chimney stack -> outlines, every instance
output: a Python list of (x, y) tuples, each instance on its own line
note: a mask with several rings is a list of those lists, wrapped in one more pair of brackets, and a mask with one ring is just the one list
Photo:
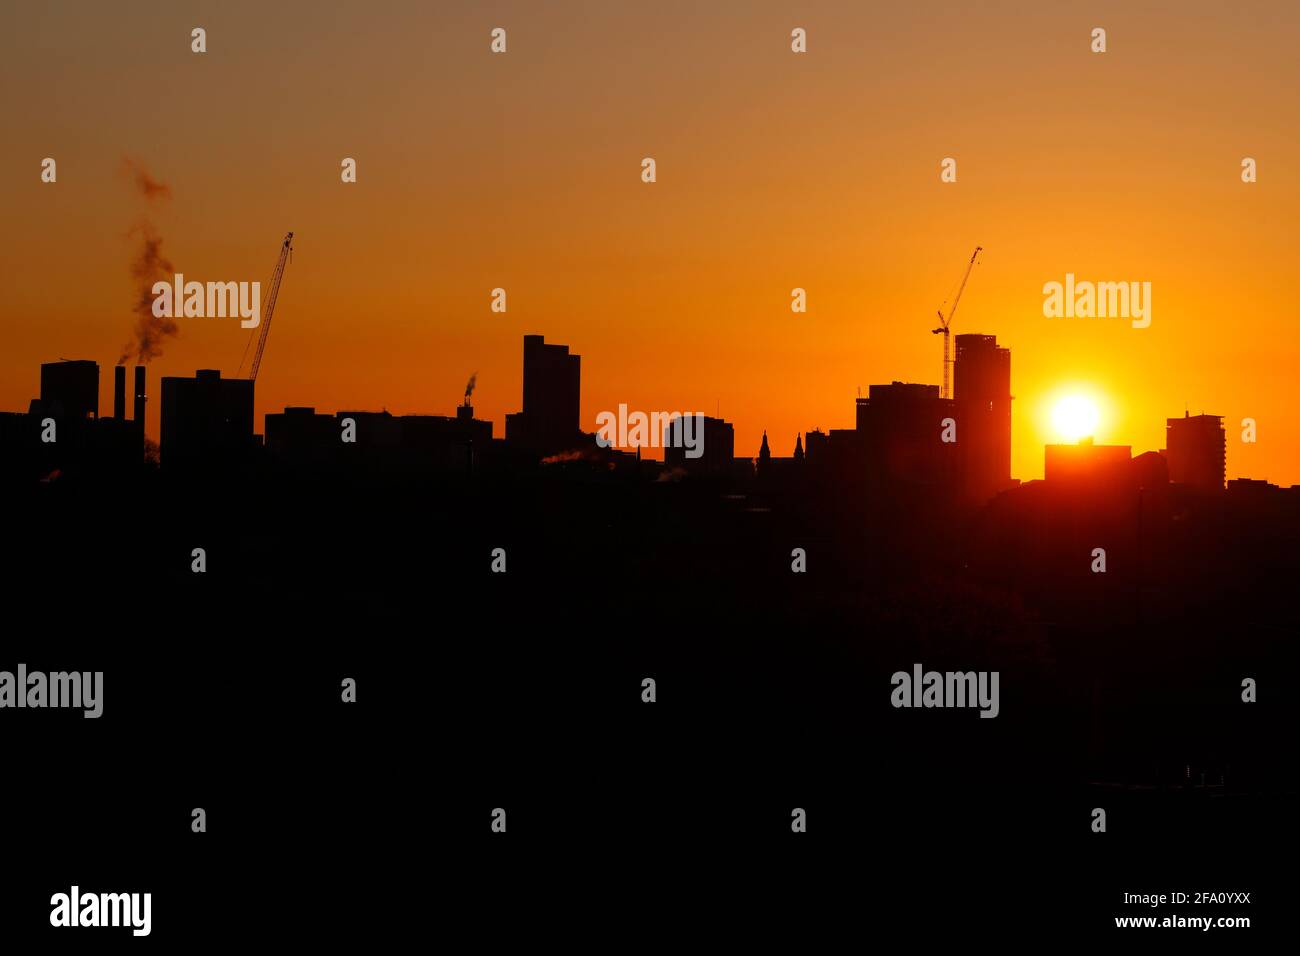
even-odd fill
[(137, 364), (134, 370), (134, 419), (143, 433), (146, 400), (145, 387), (145, 365)]
[(467, 402), (457, 407), (457, 419), (460, 421), (473, 421), (474, 407)]
[(113, 412), (113, 417), (120, 421), (125, 420), (125, 366), (120, 364), (114, 367)]

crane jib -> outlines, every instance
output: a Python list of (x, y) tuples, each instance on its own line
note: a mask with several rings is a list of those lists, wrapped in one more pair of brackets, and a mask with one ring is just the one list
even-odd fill
[(250, 380), (255, 381), (260, 367), (278, 294), (286, 263), (291, 258), (293, 233), (289, 231), (284, 240), (279, 258), (273, 274), (265, 307), (257, 346), (250, 372)]
[(982, 250), (982, 246), (977, 246), (973, 252), (947, 315), (939, 309), (940, 327), (932, 330), (933, 334), (943, 333), (943, 381), (941, 397), (946, 399), (951, 397), (951, 368), (953, 361), (950, 357), (950, 326), (962, 294), (978, 255)]

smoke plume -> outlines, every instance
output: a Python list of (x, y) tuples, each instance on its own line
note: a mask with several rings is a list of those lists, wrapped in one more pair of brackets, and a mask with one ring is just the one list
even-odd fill
[(171, 191), (170, 186), (155, 179), (140, 161), (124, 157), (122, 165), (122, 174), (130, 179), (141, 196), (147, 200), (167, 200), (171, 198)]
[[(163, 239), (150, 219), (144, 218), (127, 235), (131, 238), (139, 237), (139, 246), (130, 267), (130, 273), (137, 289), (133, 310), (135, 319), (132, 339), (124, 345), (117, 364), (124, 364), (133, 356), (137, 363), (146, 363), (161, 355), (164, 341), (177, 334), (179, 327), (172, 317), (156, 317), (153, 313), (153, 285), (160, 281), (172, 282), (176, 270), (162, 252)], [(170, 186), (154, 178), (141, 162), (124, 157), (121, 172), (132, 184), (137, 193), (147, 204), (171, 199)]]
[(477, 373), (473, 373), (467, 383), (464, 395), (466, 403), (468, 403), (476, 384)]
[(138, 290), (133, 310), (135, 314), (133, 337), (123, 348), (118, 364), (124, 364), (134, 355), (137, 363), (146, 363), (162, 354), (162, 345), (165, 340), (177, 334), (179, 327), (172, 317), (158, 317), (153, 314), (154, 295), (152, 290), (155, 283), (161, 281), (171, 282), (175, 271), (171, 262), (162, 253), (163, 240), (149, 221), (143, 221), (131, 230), (130, 236), (140, 235), (140, 246), (130, 270)]

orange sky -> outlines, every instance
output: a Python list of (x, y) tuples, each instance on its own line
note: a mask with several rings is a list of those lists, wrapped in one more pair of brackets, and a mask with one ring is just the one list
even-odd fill
[[(776, 454), (789, 455), (799, 431), (852, 426), (855, 388), (892, 379), (939, 382), (941, 344), (929, 331), (976, 243), (985, 247), (960, 306), (953, 331), (993, 333), (1012, 350), (1015, 476), (1039, 478), (1051, 399), (1074, 384), (1104, 400), (1097, 441), (1162, 448), (1164, 417), (1202, 411), (1228, 419), (1228, 474), (1300, 484), (1300, 418), (1294, 414), (1300, 142), (1296, 134), (1300, 5), (1289, 3), (902, 4), (721, 2), (555, 3), (182, 3), (8, 5), (0, 14), (0, 100), (7, 123), (0, 157), (1, 409), (21, 411), (38, 391), (38, 364), (61, 356), (101, 362), (101, 410), (111, 407), (111, 367), (131, 330), (130, 229), (146, 208), (119, 173), (123, 156), (139, 157), (174, 195), (150, 211), (171, 260), (189, 279), (267, 282), (284, 232), (297, 234), (258, 383), (257, 416), (290, 405), (450, 414), (471, 372), (479, 373), (474, 405), (502, 433), (505, 413), (520, 408), (522, 334), (537, 331), (583, 355), (582, 426), (608, 408), (716, 411), (735, 424), (737, 454), (754, 454), (766, 428)], [(1118, 319), (1044, 319), (1042, 285), (1070, 272), (1083, 279), (1153, 283), (1153, 324), (1141, 331)], [(213, 366), (233, 375), (248, 336), (235, 319), (181, 319), (181, 334), (150, 367), (150, 434), (157, 436), (158, 377)], [(491, 27), (508, 29), (507, 54), (488, 52)], [(958, 183), (939, 183), (939, 160), (957, 158)], [(789, 52), (792, 27), (808, 29), (809, 53)], [(1108, 29), (1108, 53), (1088, 51), (1093, 26)], [(358, 184), (340, 183), (342, 157), (358, 159)], [(790, 289), (808, 289), (808, 313), (790, 313)], [(1259, 183), (1239, 181), (1243, 156), (1259, 161)], [(192, 27), (206, 27), (209, 53), (190, 53)], [(489, 291), (507, 288), (509, 312), (489, 312)], [(1258, 444), (1241, 444), (1239, 421), (1258, 420)], [(643, 156), (658, 160), (658, 183), (639, 181)], [(40, 183), (40, 161), (57, 159), (58, 183)]]

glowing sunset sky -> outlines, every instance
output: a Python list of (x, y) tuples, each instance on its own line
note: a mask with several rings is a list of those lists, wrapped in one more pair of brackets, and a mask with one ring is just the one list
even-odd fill
[[(1098, 441), (1160, 449), (1166, 418), (1189, 410), (1226, 416), (1229, 474), (1300, 484), (1300, 416), (1295, 415), (1300, 187), (1300, 4), (1174, 4), (570, 3), (383, 3), (324, 9), (318, 3), (132, 3), (129, 17), (105, 4), (9, 4), (0, 15), (5, 135), (0, 157), (1, 409), (22, 411), (38, 391), (39, 363), (63, 356), (101, 362), (101, 411), (111, 408), (111, 367), (131, 329), (133, 226), (147, 208), (120, 173), (123, 157), (139, 157), (174, 195), (148, 208), (170, 259), (189, 279), (268, 282), (284, 232), (297, 235), (257, 388), (257, 418), (288, 405), (449, 414), (476, 371), (475, 408), (503, 434), (504, 415), (521, 407), (522, 335), (536, 331), (582, 355), (582, 427), (604, 409), (699, 410), (734, 422), (737, 454), (755, 454), (764, 428), (777, 455), (790, 455), (797, 432), (852, 426), (856, 387), (893, 380), (940, 382), (941, 341), (929, 332), (976, 244), (984, 246), (954, 322), (954, 332), (994, 333), (1012, 352), (1014, 475), (1039, 478), (1055, 400), (1075, 390), (1099, 397)], [(1042, 286), (1070, 272), (1084, 280), (1152, 282), (1152, 326), (1135, 331), (1125, 319), (1045, 319)], [(149, 371), (150, 435), (157, 437), (159, 377), (213, 367), (233, 376), (248, 335), (235, 320), (186, 319)], [(508, 53), (488, 52), (492, 27), (508, 29)], [(490, 289), (507, 288), (509, 312), (489, 312)], [(1241, 444), (1239, 421), (1257, 419), (1259, 444)], [(1092, 27), (1108, 29), (1108, 53), (1089, 52)], [(939, 182), (939, 161), (957, 158), (958, 183)], [(807, 29), (809, 53), (790, 53), (790, 30)], [(808, 289), (808, 313), (790, 312), (791, 288)], [(207, 29), (208, 53), (190, 53), (192, 27)], [(358, 183), (340, 183), (342, 158), (357, 158)], [(58, 183), (40, 183), (40, 161), (57, 159)], [(1259, 182), (1240, 182), (1245, 156), (1259, 161)], [(644, 156), (657, 159), (658, 183), (640, 182)]]

